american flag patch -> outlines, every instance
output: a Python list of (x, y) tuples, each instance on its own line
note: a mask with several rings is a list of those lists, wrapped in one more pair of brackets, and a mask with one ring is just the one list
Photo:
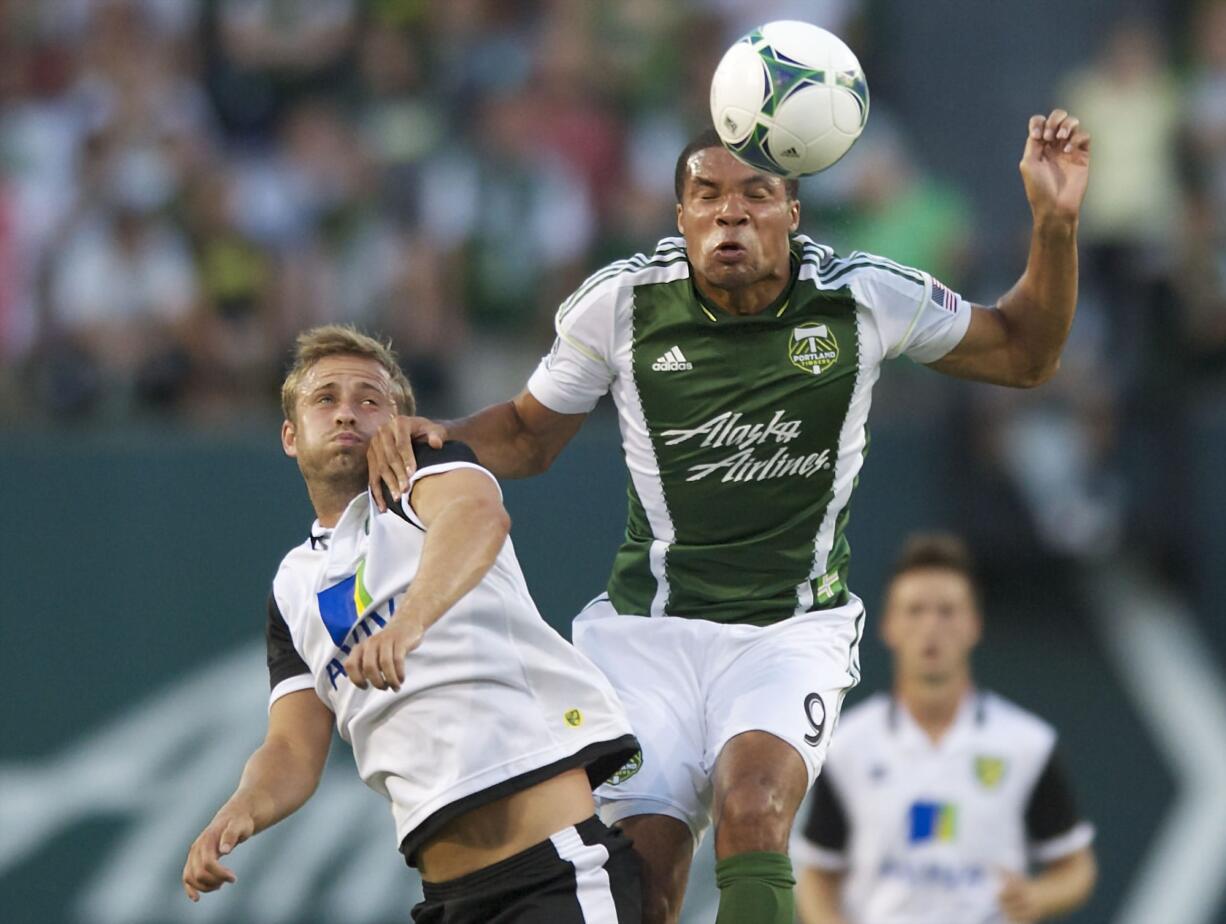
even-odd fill
[(938, 307), (942, 308), (950, 312), (956, 312), (957, 308), (957, 296), (933, 277), (932, 284), (931, 297)]

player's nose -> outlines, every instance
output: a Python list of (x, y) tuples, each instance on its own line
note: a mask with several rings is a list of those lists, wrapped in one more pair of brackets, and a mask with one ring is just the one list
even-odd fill
[(738, 226), (748, 223), (749, 218), (747, 213), (742, 210), (734, 210), (726, 209), (717, 215), (717, 223), (721, 226)]
[(337, 423), (350, 423), (356, 421), (357, 417), (357, 402), (348, 400), (341, 400), (337, 402), (335, 409), (335, 415)]
[(745, 201), (741, 196), (733, 194), (724, 197), (716, 214), (717, 223), (721, 225), (740, 225), (748, 222), (749, 216)]

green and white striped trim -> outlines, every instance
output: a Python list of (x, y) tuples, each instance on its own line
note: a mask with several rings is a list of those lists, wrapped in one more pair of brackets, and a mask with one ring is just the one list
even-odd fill
[(857, 269), (874, 268), (892, 273), (921, 286), (925, 286), (925, 279), (919, 271), (879, 256), (857, 251), (847, 257), (833, 260), (819, 272), (819, 279), (825, 286), (835, 282)]
[(793, 240), (801, 245), (802, 264), (820, 266), (837, 257), (834, 251), (830, 246), (819, 243), (804, 235), (795, 235)]
[[(828, 577), (831, 570), (829, 558), (835, 543), (839, 517), (849, 501), (856, 482), (856, 474), (862, 469), (863, 459), (867, 446), (866, 426), (871, 399), (872, 386), (876, 378), (867, 367), (864, 349), (863, 314), (857, 312), (856, 319), (857, 354), (858, 358), (855, 380), (845, 416), (838, 437), (832, 486), (833, 494), (823, 516), (813, 542), (814, 553), (810, 572), (806, 580), (797, 585), (797, 598), (796, 615), (810, 611), (815, 605), (815, 595), (820, 602), (822, 591), (820, 585), (815, 589), (815, 585), (822, 576)], [(848, 451), (856, 442), (860, 443), (857, 449)]]

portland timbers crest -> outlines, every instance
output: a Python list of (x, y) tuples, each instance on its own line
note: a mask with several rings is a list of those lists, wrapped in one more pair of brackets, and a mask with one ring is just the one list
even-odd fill
[(827, 324), (812, 324), (794, 328), (789, 344), (789, 357), (792, 363), (804, 372), (814, 375), (818, 375), (835, 365), (839, 356), (839, 343)]
[(608, 785), (615, 786), (619, 785), (632, 777), (641, 769), (643, 760), (641, 749), (633, 755), (627, 762), (606, 781)]

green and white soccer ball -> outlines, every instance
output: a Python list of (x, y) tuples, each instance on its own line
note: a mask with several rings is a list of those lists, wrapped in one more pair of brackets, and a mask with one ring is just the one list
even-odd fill
[(710, 102), (714, 126), (726, 148), (741, 161), (756, 169), (791, 179), (827, 169), (845, 155), (864, 129), (869, 111), (869, 94), (864, 74), (855, 55), (839, 37), (810, 23), (783, 20), (768, 23), (740, 38), (723, 56), (712, 78)]

